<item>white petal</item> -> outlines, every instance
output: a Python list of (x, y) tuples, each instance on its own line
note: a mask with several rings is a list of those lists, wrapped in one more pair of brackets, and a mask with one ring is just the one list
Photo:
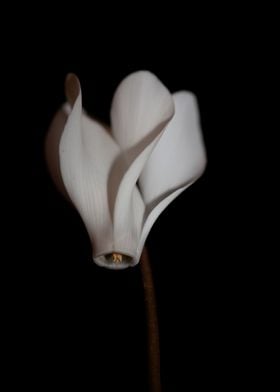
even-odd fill
[[(126, 248), (129, 255), (134, 249), (134, 255), (139, 244), (144, 213), (144, 205), (141, 197), (136, 190), (136, 183), (143, 168), (152, 151), (159, 139), (164, 129), (174, 114), (174, 103), (172, 97), (169, 92), (161, 82), (151, 73), (144, 71), (140, 71), (129, 76), (121, 83), (116, 92), (113, 100), (111, 114), (113, 136), (120, 146), (124, 154), (128, 169), (120, 180), (119, 188), (116, 198), (114, 212), (114, 225), (115, 237), (118, 242), (118, 246), (122, 248)], [(134, 262), (139, 262), (139, 254)], [(117, 234), (123, 233), (121, 237)]]
[(162, 135), (145, 166), (139, 180), (141, 193), (142, 193), (146, 207), (146, 219), (139, 248), (140, 253), (146, 238), (153, 224), (162, 211), (166, 208), (169, 203), (173, 200), (185, 189), (200, 177), (203, 172), (206, 165), (206, 155), (200, 125), (197, 101), (193, 94), (186, 92), (179, 92), (173, 95), (175, 106), (175, 114)]
[(125, 78), (120, 84), (115, 93), (112, 104), (111, 113), (111, 118), (112, 132), (113, 136), (122, 149), (134, 157), (143, 149), (143, 143), (145, 147), (162, 129), (174, 114), (174, 106), (172, 97), (167, 89), (156, 76), (147, 71), (138, 71)]
[(78, 95), (74, 101), (72, 110), (69, 116), (61, 138), (59, 149), (61, 172), (64, 184), (70, 197), (80, 214), (85, 224), (93, 244), (94, 256), (96, 262), (99, 255), (110, 252), (114, 250), (113, 239), (113, 229), (107, 190), (108, 185), (108, 181), (113, 164), (119, 153), (119, 148), (103, 126), (91, 119), (82, 112), (81, 93), (79, 88)]
[(143, 221), (145, 210), (145, 206), (141, 195), (136, 185), (138, 179), (143, 167), (149, 156), (155, 144), (158, 141), (159, 135), (155, 140), (148, 145), (137, 157), (126, 172), (120, 184), (115, 204), (114, 213), (114, 237), (116, 241), (117, 248), (126, 249), (126, 254), (133, 255), (133, 264), (136, 264), (139, 260), (137, 250), (141, 235)]
[(45, 154), (48, 167), (50, 173), (55, 184), (57, 188), (63, 195), (65, 197), (69, 199), (69, 197), (65, 188), (61, 174), (59, 158), (59, 145), (62, 133), (64, 129), (68, 117), (68, 113), (63, 106), (55, 115), (48, 130), (46, 137), (45, 146)]

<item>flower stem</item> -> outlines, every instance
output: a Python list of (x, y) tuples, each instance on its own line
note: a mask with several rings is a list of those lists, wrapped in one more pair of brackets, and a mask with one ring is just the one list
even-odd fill
[(148, 352), (149, 378), (150, 392), (161, 392), (160, 366), (160, 358), (159, 335), (158, 321), (157, 312), (155, 291), (150, 262), (147, 250), (148, 249), (144, 248), (141, 258), (140, 264), (141, 270), (144, 289), (146, 310), (147, 326)]

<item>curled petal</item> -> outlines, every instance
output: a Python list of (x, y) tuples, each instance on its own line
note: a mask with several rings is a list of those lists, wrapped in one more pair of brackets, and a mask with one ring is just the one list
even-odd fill
[(206, 165), (206, 154), (200, 126), (198, 107), (196, 99), (192, 93), (182, 91), (173, 95), (175, 106), (175, 115), (168, 125), (146, 164), (140, 178), (140, 189), (146, 205), (146, 218), (143, 229), (141, 241), (139, 247), (140, 251), (153, 224), (162, 211), (166, 208), (169, 203), (173, 200), (184, 190), (199, 178), (203, 172)]
[(81, 91), (77, 81), (78, 80), (74, 80), (75, 86), (71, 88), (76, 92), (76, 97), (71, 97), (70, 101), (73, 106), (68, 118), (63, 132), (61, 138), (59, 147), (60, 167), (63, 180), (65, 187), (70, 198), (82, 217), (93, 244), (94, 254), (94, 258), (96, 262), (102, 264), (99, 258), (105, 253), (114, 251), (114, 244), (112, 218), (110, 212), (110, 202), (107, 191), (108, 181), (109, 175), (115, 160), (119, 153), (119, 148), (115, 142), (103, 126), (90, 118), (82, 111)]
[(167, 89), (156, 76), (147, 71), (140, 71), (132, 74), (127, 77), (122, 81), (117, 89), (112, 102), (111, 115), (112, 134), (115, 139), (122, 150), (126, 152), (129, 163), (159, 134), (166, 124), (174, 114), (174, 105), (172, 97)]
[(63, 132), (69, 113), (70, 109), (68, 103), (62, 107), (62, 108), (58, 110), (53, 119), (51, 123), (46, 137), (45, 150), (45, 154), (48, 167), (49, 171), (56, 186), (63, 196), (69, 200), (69, 197), (65, 188), (62, 177), (60, 168), (59, 153), (59, 147), (61, 136)]
[[(112, 134), (122, 149), (126, 163), (126, 167), (120, 179), (118, 191), (116, 195), (114, 211), (114, 227), (115, 237), (119, 242), (119, 247), (125, 248), (131, 246), (134, 250), (134, 254), (138, 246), (141, 234), (144, 212), (144, 204), (136, 186), (139, 176), (153, 149), (160, 138), (167, 124), (174, 114), (174, 103), (171, 95), (164, 85), (152, 73), (145, 71), (141, 71), (133, 74), (124, 79), (118, 88), (114, 96), (111, 112), (112, 128)], [(134, 259), (134, 263), (139, 262), (139, 255)], [(121, 238), (117, 233), (122, 233)]]

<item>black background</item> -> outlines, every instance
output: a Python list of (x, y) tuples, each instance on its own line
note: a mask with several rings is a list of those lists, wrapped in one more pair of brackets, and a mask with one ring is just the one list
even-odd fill
[(216, 34), (208, 25), (200, 37), (201, 20), (192, 29), (184, 29), (192, 17), (188, 16), (183, 22), (154, 24), (154, 18), (134, 27), (132, 22), (120, 32), (118, 26), (90, 29), (77, 35), (76, 25), (67, 23), (59, 34), (54, 32), (51, 18), (43, 29), (45, 33), (37, 36), (39, 23), (18, 33), (14, 43), (9, 45), (6, 79), (9, 87), (7, 140), (3, 152), (8, 170), (6, 193), (9, 204), (2, 205), (3, 213), (8, 212), (6, 227), (8, 254), (4, 257), (3, 270), (4, 303), (6, 332), (4, 340), (7, 350), (5, 361), (11, 385), (18, 382), (32, 390), (72, 387), (77, 390), (147, 391), (147, 377), (145, 319), (142, 284), (139, 267), (118, 272), (100, 268), (91, 262), (91, 245), (79, 216), (58, 194), (47, 172), (43, 155), (44, 138), (53, 115), (64, 100), (64, 78), (68, 72), (75, 72), (81, 80), (84, 107), (90, 113), (108, 123), (111, 99), (119, 82), (131, 72), (142, 69), (151, 70), (173, 92), (184, 89), (194, 92), (198, 99), (209, 163), (202, 178), (173, 202), (162, 214), (154, 225), (147, 242), (153, 266), (159, 312), (163, 391), (198, 390), (206, 386), (221, 390), (237, 385), (249, 372), (250, 335), (245, 324), (250, 310), (250, 297), (244, 297), (248, 269), (238, 254), (239, 233), (233, 223), (238, 197), (231, 174), (237, 170), (241, 152), (235, 152), (235, 141), (241, 131), (235, 127), (236, 101), (243, 80), (239, 74), (243, 56), (236, 49), (235, 37), (225, 33), (221, 25)]

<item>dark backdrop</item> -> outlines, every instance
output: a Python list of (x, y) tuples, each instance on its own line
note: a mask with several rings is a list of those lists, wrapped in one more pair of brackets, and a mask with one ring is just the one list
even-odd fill
[(77, 37), (72, 29), (65, 29), (61, 35), (51, 34), (52, 24), (50, 19), (46, 34), (36, 37), (36, 28), (20, 36), (9, 46), (8, 69), (6, 76), (10, 93), (7, 99), (9, 108), (8, 142), (2, 148), (8, 175), (5, 194), (9, 203), (2, 206), (4, 213), (8, 212), (6, 232), (11, 240), (3, 264), (3, 278), (6, 334), (4, 340), (7, 348), (6, 362), (11, 384), (18, 382), (32, 390), (72, 387), (76, 390), (147, 391), (145, 318), (142, 287), (139, 267), (118, 272), (98, 268), (91, 260), (91, 245), (79, 216), (58, 194), (47, 173), (43, 152), (44, 137), (53, 115), (64, 100), (64, 77), (69, 72), (75, 72), (81, 80), (84, 105), (88, 112), (105, 121), (109, 119), (110, 103), (115, 89), (124, 76), (136, 70), (147, 69), (155, 73), (172, 93), (183, 88), (194, 92), (198, 99), (209, 164), (203, 177), (170, 205), (155, 223), (147, 242), (154, 270), (160, 325), (163, 391), (201, 390), (206, 386), (226, 391), (226, 386), (236, 385), (246, 372), (246, 347), (240, 352), (240, 340), (243, 335), (241, 314), (247, 307), (239, 308), (243, 283), (242, 264), (236, 256), (230, 224), (233, 212), (234, 187), (228, 180), (233, 164), (227, 158), (233, 150), (234, 132), (233, 119), (236, 108), (231, 106), (240, 87), (240, 80), (232, 77), (237, 71), (239, 62), (232, 38), (206, 33), (199, 39), (197, 30), (185, 31), (184, 25), (171, 28), (171, 33), (150, 26), (149, 33), (144, 34), (145, 22), (139, 35), (130, 36), (130, 30), (116, 36), (113, 28), (108, 38), (95, 31)]

